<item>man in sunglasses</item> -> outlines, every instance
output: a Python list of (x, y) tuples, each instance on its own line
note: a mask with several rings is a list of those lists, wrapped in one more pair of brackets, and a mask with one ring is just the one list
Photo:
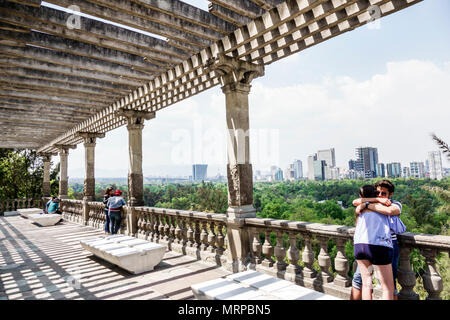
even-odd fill
[[(377, 198), (359, 198), (354, 200), (352, 205), (357, 206), (355, 210), (358, 215), (364, 208), (386, 215), (400, 215), (402, 208), (402, 206), (400, 202), (391, 199), (393, 195), (395, 187), (389, 180), (380, 180), (375, 185), (379, 194)], [(392, 266), (394, 282), (394, 300), (398, 300), (398, 293), (396, 287), (397, 272), (399, 259), (399, 251), (397, 237), (395, 233), (391, 229), (391, 237), (393, 245), (393, 251)], [(362, 289), (362, 279), (358, 266), (353, 277), (350, 300), (361, 300), (362, 296), (361, 287)]]

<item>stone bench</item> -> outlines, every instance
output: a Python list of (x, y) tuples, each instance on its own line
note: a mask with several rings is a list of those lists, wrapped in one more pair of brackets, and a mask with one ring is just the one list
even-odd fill
[(232, 274), (225, 277), (192, 285), (191, 288), (197, 300), (202, 300), (341, 300), (339, 298), (297, 285), (291, 282), (258, 272), (249, 269), (248, 271)]
[(134, 274), (137, 274), (153, 270), (155, 266), (161, 262), (166, 251), (166, 246), (124, 235), (112, 235), (104, 237), (85, 240), (80, 240), (81, 246), (86, 250), (103, 259), (128, 271)]
[(35, 213), (31, 214), (28, 214), (28, 219), (42, 226), (51, 226), (56, 224), (62, 219), (62, 215), (58, 214), (40, 214)]
[(17, 212), (22, 216), (28, 218), (29, 215), (34, 214), (38, 214), (43, 212), (43, 210), (39, 208), (27, 208), (25, 209), (17, 209)]

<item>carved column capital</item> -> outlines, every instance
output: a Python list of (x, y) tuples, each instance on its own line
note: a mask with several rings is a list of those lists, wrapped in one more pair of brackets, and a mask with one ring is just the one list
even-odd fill
[(95, 146), (96, 144), (96, 139), (99, 138), (103, 138), (105, 137), (105, 133), (100, 133), (82, 132), (78, 132), (77, 135), (83, 138), (84, 142), (84, 146), (88, 147), (91, 146)]
[(208, 70), (215, 70), (220, 76), (221, 83), (224, 91), (228, 85), (235, 87), (237, 90), (247, 88), (249, 91), (249, 85), (254, 78), (264, 76), (264, 66), (255, 64), (227, 56), (224, 54), (220, 54), (215, 58), (210, 58), (207, 62), (205, 68)]
[(155, 112), (132, 110), (122, 108), (115, 112), (116, 117), (117, 116), (125, 117), (127, 120), (127, 128), (130, 129), (142, 129), (144, 124), (144, 120), (149, 120), (155, 118)]
[(69, 149), (76, 149), (77, 145), (71, 145), (59, 144), (55, 144), (54, 147), (56, 147), (58, 149), (58, 153), (61, 155), (62, 154), (67, 154), (69, 153)]
[(50, 153), (46, 152), (48, 153), (38, 153), (37, 155), (42, 157), (44, 162), (50, 162), (52, 156), (56, 156), (58, 154), (56, 153)]

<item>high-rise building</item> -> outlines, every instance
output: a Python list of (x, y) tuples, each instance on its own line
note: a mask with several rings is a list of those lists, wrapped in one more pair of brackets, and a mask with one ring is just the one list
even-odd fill
[(386, 175), (385, 168), (385, 164), (383, 163), (378, 163), (376, 166), (376, 176), (379, 177), (385, 177)]
[(363, 172), (365, 178), (372, 178), (376, 177), (376, 165), (378, 162), (378, 153), (377, 148), (369, 147), (360, 147), (356, 149), (356, 153), (357, 157), (355, 170), (358, 171)]
[(410, 165), (410, 169), (411, 177), (418, 178), (424, 178), (425, 176), (425, 166), (423, 162), (411, 162)]
[(314, 180), (318, 181), (325, 180), (325, 168), (327, 167), (326, 162), (325, 160), (315, 160), (313, 165), (314, 171)]
[(443, 179), (443, 169), (442, 165), (441, 152), (439, 151), (431, 151), (429, 152), (428, 153), (429, 169), (430, 175), (430, 179), (439, 180)]
[(394, 163), (389, 163), (386, 165), (387, 169), (387, 176), (391, 178), (400, 177), (402, 176), (402, 168), (400, 163), (396, 162)]
[(335, 153), (335, 149), (333, 148), (329, 148), (331, 149), (319, 150), (317, 152), (317, 159), (323, 161), (325, 161), (327, 166), (330, 167), (334, 167), (336, 166)]
[(193, 180), (196, 181), (202, 181), (206, 180), (207, 174), (207, 164), (193, 164)]
[(276, 181), (283, 181), (283, 172), (279, 167), (276, 172), (275, 170), (274, 179)]
[(402, 177), (405, 178), (409, 178), (411, 175), (410, 171), (410, 167), (403, 167), (402, 170)]
[(289, 181), (295, 180), (295, 177), (294, 164), (290, 164), (289, 167), (286, 168), (284, 174), (284, 180)]
[(298, 180), (303, 178), (303, 170), (302, 161), (300, 160), (294, 160), (293, 166), (294, 170), (294, 179)]
[(317, 155), (315, 154), (308, 156), (308, 160), (307, 158), (308, 164), (308, 171), (307, 176), (309, 180), (315, 180), (314, 169), (314, 161), (318, 160), (317, 159)]
[(349, 170), (356, 170), (356, 160), (352, 160), (354, 159), (350, 160), (349, 161)]

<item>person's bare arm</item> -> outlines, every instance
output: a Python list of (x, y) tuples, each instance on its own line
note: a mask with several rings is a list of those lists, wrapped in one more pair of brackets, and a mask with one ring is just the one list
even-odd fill
[(391, 205), (391, 201), (389, 200), (390, 199), (377, 197), (378, 198), (359, 198), (352, 201), (354, 202), (352, 202), (354, 206), (357, 206), (361, 204), (366, 202), (375, 203), (380, 203), (384, 205), (389, 206)]
[(377, 212), (381, 214), (392, 216), (400, 215), (400, 208), (396, 205), (386, 206), (382, 204), (378, 203), (372, 203), (368, 206), (368, 210)]

